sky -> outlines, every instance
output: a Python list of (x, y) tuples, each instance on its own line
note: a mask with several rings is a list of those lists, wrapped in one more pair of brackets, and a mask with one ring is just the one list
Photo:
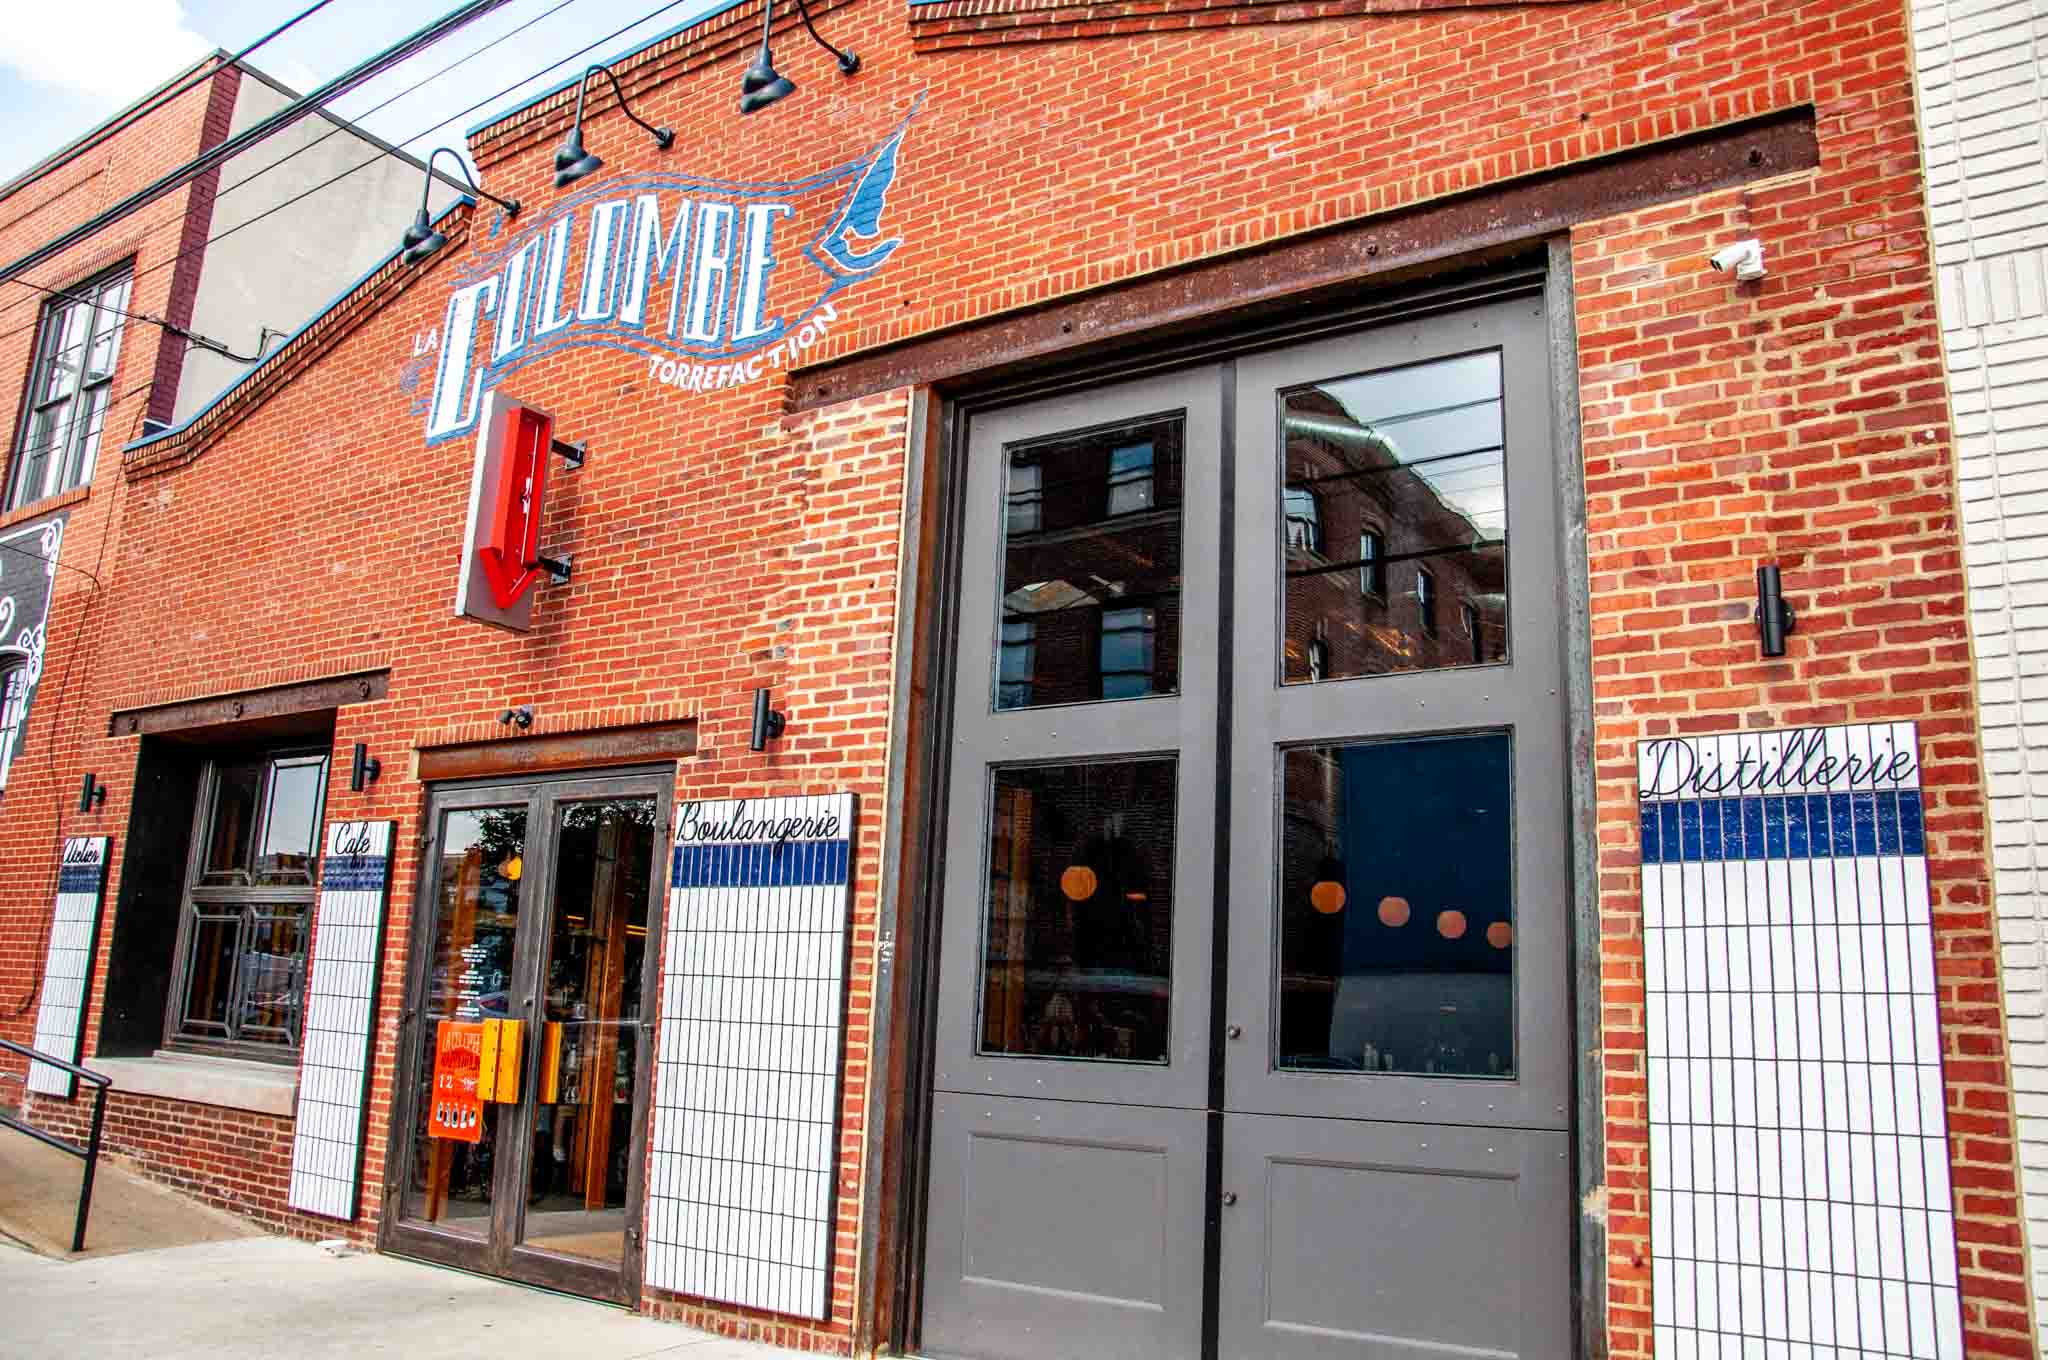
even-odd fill
[[(89, 40), (83, 39), (71, 5), (42, 1), (12, 7), (0, 45), (0, 183), (115, 114), (214, 48), (237, 52), (313, 0), (95, 0)], [(506, 4), (332, 103), (333, 112), (360, 122), (372, 133), (421, 154), (440, 144), (462, 150), (465, 129), (496, 111), (517, 106), (535, 94), (572, 79), (585, 64), (620, 54), (720, 7), (725, 0), (509, 0)], [(325, 82), (454, 8), (459, 0), (333, 0), (324, 8), (250, 55), (248, 63), (303, 93)], [(572, 55), (593, 42), (599, 45), (585, 56)]]

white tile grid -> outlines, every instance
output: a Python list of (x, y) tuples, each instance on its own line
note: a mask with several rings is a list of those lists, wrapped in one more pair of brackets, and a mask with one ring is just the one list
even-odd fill
[[(1884, 855), (1646, 865), (1644, 891), (1654, 1341), (1659, 1360), (1850, 1357), (1961, 1360), (1962, 1348), (1925, 857)], [(1827, 729), (1827, 749), (1833, 756), (1918, 747), (1911, 723)], [(1744, 747), (1768, 761), (1794, 732), (1697, 738), (1731, 763)]]
[[(316, 906), (295, 1117), (288, 1202), (293, 1208), (349, 1222), (355, 1218), (362, 1150), (361, 1143), (371, 1045), (371, 1030), (394, 822), (367, 823), (371, 844), (366, 856), (383, 864), (383, 881), (369, 887), (320, 891)], [(362, 822), (330, 822), (325, 846), (330, 861), (343, 834), (358, 835), (366, 828)]]
[[(672, 891), (663, 966), (660, 1035), (647, 1227), (646, 1282), (651, 1287), (789, 1314), (823, 1319), (828, 1313), (835, 1144), (841, 1072), (842, 976), (849, 884), (798, 887), (678, 888)], [(850, 835), (852, 795), (748, 801), (749, 815), (776, 818), (834, 812)], [(708, 804), (705, 819), (722, 821), (730, 804)]]
[[(59, 874), (77, 849), (96, 855), (97, 880), (89, 890), (56, 892), (33, 1047), (40, 1051), (76, 1063), (81, 1050), (81, 1025), (97, 937), (109, 843), (109, 837), (66, 838), (59, 864)], [(43, 1063), (32, 1063), (27, 1081), (28, 1090), (67, 1099), (73, 1095), (76, 1079), (68, 1073)]]

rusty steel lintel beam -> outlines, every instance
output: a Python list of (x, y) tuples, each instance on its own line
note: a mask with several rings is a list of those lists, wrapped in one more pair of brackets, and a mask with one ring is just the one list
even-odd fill
[(109, 736), (124, 736), (165, 733), (302, 714), (384, 699), (388, 689), (389, 671), (378, 670), (173, 703), (115, 711), (109, 718)]
[(900, 343), (791, 374), (790, 408), (807, 410), (903, 386), (1010, 378), (1081, 355), (1233, 321), (1251, 309), (1301, 305), (1374, 283), (1414, 277), (1443, 262), (1464, 262), (1509, 245), (1530, 245), (1571, 225), (1818, 166), (1819, 152), (1813, 109), (1804, 106), (1493, 185), (1301, 237), (1198, 263)]
[(418, 778), (424, 781), (516, 776), (564, 770), (622, 766), (690, 757), (697, 752), (697, 725), (694, 719), (676, 722), (594, 732), (570, 733), (424, 748), (418, 751)]

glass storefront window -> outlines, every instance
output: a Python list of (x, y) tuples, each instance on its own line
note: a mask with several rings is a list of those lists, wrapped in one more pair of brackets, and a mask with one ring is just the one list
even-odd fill
[(984, 927), (980, 1050), (983, 1054), (1161, 1063), (1167, 1059), (1177, 764), (1169, 758), (1006, 768), (994, 771)]
[(1003, 564), (994, 706), (1001, 710), (1175, 693), (1178, 689), (1183, 418), (1177, 414), (1019, 444), (1006, 449)]
[[(1281, 680), (1292, 683), (1503, 662), (1507, 659), (1507, 558), (1502, 363), (1498, 350), (1342, 377), (1288, 390), (1281, 397), (1282, 523), (1285, 590)], [(1313, 674), (1310, 639), (1327, 640), (1326, 665)], [(1442, 622), (1448, 612), (1468, 626)]]
[(1279, 969), (1278, 1066), (1282, 1069), (1510, 1078), (1515, 1075), (1511, 741), (1505, 732), (1466, 735), (1295, 747), (1282, 752), (1281, 862), (1278, 875)]

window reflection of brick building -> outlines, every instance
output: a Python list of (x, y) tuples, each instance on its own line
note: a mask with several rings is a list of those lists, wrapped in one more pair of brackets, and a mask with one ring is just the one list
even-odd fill
[(1170, 759), (1004, 769), (996, 772), (983, 969), (982, 1051), (1035, 1056), (1069, 1056), (1163, 1062), (1167, 1054), (1175, 828), (1176, 766)]
[[(1381, 420), (1364, 419), (1328, 384), (1290, 392), (1283, 408), (1287, 593), (1284, 678), (1287, 683), (1498, 662), (1507, 655), (1505, 527), (1485, 511), (1501, 498), (1498, 387), (1466, 393), (1453, 410), (1410, 409)], [(1490, 447), (1465, 428), (1491, 420)]]
[(1011, 708), (1177, 692), (1180, 648), (1181, 512), (1183, 477), (1181, 420), (1174, 416), (1010, 449), (1003, 599), (997, 689), (998, 707)]

